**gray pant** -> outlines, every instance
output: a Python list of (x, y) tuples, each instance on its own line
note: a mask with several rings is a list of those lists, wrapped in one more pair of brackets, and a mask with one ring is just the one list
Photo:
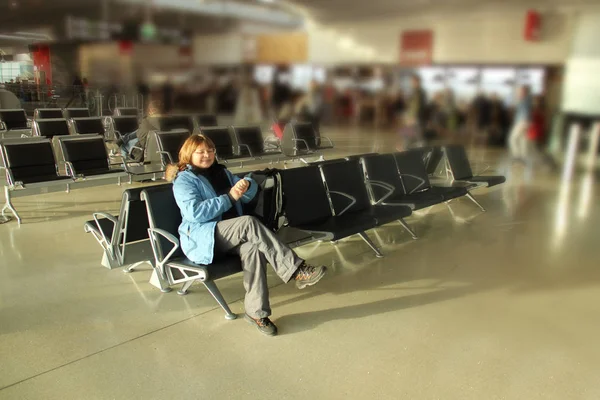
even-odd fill
[(215, 231), (215, 251), (234, 253), (240, 255), (243, 272), (243, 280), (246, 293), (244, 304), (246, 313), (254, 318), (263, 318), (271, 315), (266, 270), (267, 261), (272, 266), (279, 277), (286, 283), (290, 280), (293, 274), (303, 261), (293, 250), (279, 240), (274, 233), (267, 228), (256, 218), (249, 216), (243, 216), (218, 222)]

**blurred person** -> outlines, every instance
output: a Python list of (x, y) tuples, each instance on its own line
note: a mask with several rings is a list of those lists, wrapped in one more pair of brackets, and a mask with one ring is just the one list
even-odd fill
[(515, 160), (527, 161), (528, 150), (527, 133), (531, 121), (532, 105), (532, 100), (529, 86), (525, 85), (519, 88), (518, 93), (518, 98), (513, 125), (508, 140), (511, 157)]
[(532, 98), (532, 107), (531, 120), (527, 132), (527, 157), (531, 164), (536, 164), (541, 163), (551, 169), (556, 168), (556, 161), (544, 150), (546, 131), (546, 110), (543, 96), (539, 95)]
[(413, 74), (411, 78), (412, 93), (407, 104), (408, 119), (414, 121), (420, 125), (421, 130), (425, 127), (427, 120), (427, 98), (424, 89), (422, 88), (421, 79), (418, 74)]
[(495, 92), (490, 97), (490, 116), (489, 139), (489, 144), (493, 146), (505, 146), (506, 142), (507, 120), (507, 111), (503, 102)]
[(292, 89), (288, 81), (286, 74), (279, 72), (273, 81), (273, 84), (271, 94), (271, 104), (275, 115), (279, 114), (280, 110), (286, 103), (290, 102), (292, 95)]
[(317, 133), (320, 133), (320, 122), (323, 110), (323, 94), (321, 89), (317, 82), (314, 79), (310, 84), (307, 92), (295, 103), (295, 111), (300, 120), (310, 122)]
[(144, 162), (144, 153), (150, 132), (160, 130), (157, 122), (153, 117), (159, 114), (159, 110), (153, 104), (149, 104), (147, 114), (142, 120), (137, 130), (133, 132), (121, 132), (121, 137), (114, 142), (119, 148), (123, 157), (135, 162)]
[(398, 132), (398, 138), (399, 140), (396, 146), (396, 151), (403, 151), (408, 149), (422, 146), (424, 143), (421, 125), (411, 112), (405, 112), (402, 117), (401, 126)]
[(244, 76), (241, 81), (241, 85), (238, 92), (234, 120), (236, 125), (256, 125), (261, 123), (263, 119), (260, 94), (256, 83), (247, 76)]
[(477, 131), (482, 132), (487, 130), (490, 124), (491, 107), (490, 102), (485, 93), (480, 90), (476, 95), (472, 102), (472, 112), (473, 122)]
[(173, 182), (173, 190), (176, 202), (181, 212), (182, 220), (179, 230), (181, 249), (192, 262), (200, 264), (210, 264), (221, 254), (228, 253), (238, 255), (241, 259), (243, 274), (243, 282), (246, 292), (244, 301), (245, 319), (258, 329), (261, 333), (271, 336), (277, 335), (277, 328), (269, 318), (271, 311), (267, 281), (267, 263), (271, 264), (279, 278), (286, 283), (294, 280), (299, 289), (316, 284), (326, 274), (326, 267), (309, 265), (256, 218), (243, 215), (242, 203), (250, 203), (257, 193), (258, 186), (249, 173), (243, 179), (233, 174), (215, 160), (215, 145), (210, 139), (202, 135), (193, 135), (185, 141), (179, 153), (179, 163), (167, 166), (166, 179)]

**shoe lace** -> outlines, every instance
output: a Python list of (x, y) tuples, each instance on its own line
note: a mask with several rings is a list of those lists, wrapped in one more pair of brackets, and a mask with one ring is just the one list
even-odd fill
[(308, 279), (315, 271), (316, 267), (308, 265), (304, 265), (298, 268), (298, 273), (296, 277), (297, 280), (301, 280)]

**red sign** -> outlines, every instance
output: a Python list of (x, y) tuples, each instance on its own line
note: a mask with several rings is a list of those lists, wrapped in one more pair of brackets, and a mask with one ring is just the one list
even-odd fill
[(529, 10), (526, 14), (525, 23), (524, 33), (524, 37), (526, 41), (540, 41), (541, 21), (541, 14), (533, 10)]
[(433, 32), (430, 30), (417, 30), (413, 31), (404, 31), (401, 36), (400, 60), (400, 64), (406, 66), (411, 66), (428, 65), (432, 63), (433, 57)]

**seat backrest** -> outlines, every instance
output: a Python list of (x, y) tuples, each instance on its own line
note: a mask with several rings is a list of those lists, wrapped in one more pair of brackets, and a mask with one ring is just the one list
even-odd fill
[(316, 223), (326, 220), (332, 216), (331, 209), (319, 168), (315, 166), (308, 166), (298, 168), (283, 170), (279, 170), (282, 182), (283, 198), (283, 209), (290, 226), (299, 226), (311, 223)]
[(345, 157), (346, 160), (359, 160), (364, 157), (376, 155), (378, 155), (378, 153), (362, 153), (364, 154), (360, 154), (350, 155)]
[(404, 187), (406, 193), (411, 193), (418, 192), (430, 189), (431, 187), (426, 168), (422, 156), (422, 151), (416, 149), (397, 153), (394, 154), (396, 165), (401, 177)]
[[(357, 212), (371, 207), (371, 205), (366, 187), (364, 181), (364, 174), (358, 160), (351, 160), (341, 162), (324, 164), (320, 166), (325, 182), (326, 187), (329, 193), (333, 208), (336, 215), (340, 215), (342, 211), (346, 210), (345, 213)], [(351, 197), (351, 199), (347, 197), (333, 192), (339, 192)]]
[(64, 110), (64, 117), (68, 119), (75, 118), (84, 118), (89, 117), (91, 116), (88, 108), (69, 108)]
[(0, 119), (6, 126), (7, 130), (27, 129), (27, 116), (24, 109), (0, 109)]
[(199, 115), (197, 118), (199, 128), (200, 127), (217, 127), (218, 125), (218, 121), (216, 115), (209, 114), (205, 114), (203, 115)]
[[(145, 188), (142, 192), (142, 199), (145, 203), (149, 225), (152, 229), (161, 229), (179, 238), (178, 229), (182, 221), (181, 213), (176, 203), (173, 191), (172, 184), (165, 185), (159, 185)], [(156, 243), (158, 256), (162, 258), (172, 249), (173, 245), (158, 234)], [(172, 257), (184, 256), (180, 247)]]
[(129, 107), (125, 108), (123, 107), (119, 107), (121, 108), (115, 108), (114, 115), (117, 116), (133, 116), (137, 117), (139, 113), (137, 108), (133, 107)]
[(97, 175), (110, 171), (108, 156), (103, 137), (98, 135), (88, 137), (76, 137), (66, 138), (61, 141), (65, 161), (71, 162), (73, 166), (75, 174), (92, 175)]
[[(157, 143), (160, 151), (164, 151), (170, 154), (171, 158), (174, 163), (178, 163), (179, 152), (185, 141), (190, 137), (190, 133), (187, 131), (180, 130), (182, 131), (162, 132), (156, 132)], [(169, 163), (168, 159), (164, 159), (165, 163)]]
[(96, 134), (105, 135), (105, 129), (104, 124), (101, 117), (85, 117), (83, 118), (72, 118), (71, 122), (72, 121), (74, 129), (77, 134)]
[(14, 143), (6, 142), (1, 145), (1, 149), (4, 163), (14, 181), (11, 183), (19, 182), (28, 183), (43, 182), (57, 176), (56, 163), (51, 142), (47, 139), (40, 139)]
[(426, 165), (428, 175), (433, 175), (436, 171), (443, 157), (443, 153), (442, 148), (438, 146), (432, 147), (427, 159), (426, 160)]
[(65, 136), (70, 134), (68, 124), (66, 120), (61, 118), (60, 119), (39, 119), (34, 122), (34, 131), (40, 136), (51, 138), (55, 136)]
[(60, 119), (64, 118), (63, 114), (63, 110), (60, 108), (48, 108), (44, 109), (36, 109), (34, 112), (34, 120), (43, 119)]
[(113, 120), (113, 129), (123, 135), (133, 132), (137, 130), (139, 126), (138, 120), (136, 116), (116, 116), (112, 118)]
[(232, 128), (238, 142), (240, 155), (246, 156), (250, 156), (249, 147), (253, 155), (257, 155), (264, 152), (264, 142), (260, 126), (246, 126), (244, 127), (234, 127)]
[[(295, 134), (295, 138), (301, 141), (297, 141), (296, 145), (299, 150), (307, 150), (313, 151), (317, 149), (318, 145), (317, 134), (312, 124), (310, 123), (293, 123), (292, 126)], [(306, 147), (308, 144), (308, 149)]]
[(141, 188), (128, 189), (123, 192), (119, 220), (125, 231), (119, 235), (125, 235), (125, 237), (118, 237), (118, 243), (128, 243), (148, 239), (148, 234), (147, 230), (149, 226), (146, 205), (141, 198), (141, 194), (145, 187), (139, 187)]
[(449, 145), (444, 147), (444, 151), (448, 161), (450, 168), (455, 180), (468, 179), (472, 178), (473, 176), (472, 170), (465, 150), (463, 146), (459, 145)]
[(213, 128), (202, 128), (201, 133), (212, 140), (215, 145), (216, 151), (217, 156), (221, 159), (225, 159), (233, 157), (234, 153), (233, 149), (234, 143), (232, 137), (230, 133), (229, 128), (225, 127), (217, 127)]
[[(395, 160), (393, 154), (379, 154), (381, 155), (365, 156), (361, 160), (363, 167), (368, 179), (370, 180), (383, 182), (393, 186), (395, 189), (396, 193), (405, 193), (403, 183), (398, 172)], [(389, 191), (376, 185), (370, 185), (374, 196), (374, 200), (378, 200)]]
[(174, 115), (172, 116), (165, 116), (157, 117), (158, 126), (161, 131), (170, 131), (178, 129), (184, 129), (190, 132), (194, 132), (194, 125), (193, 118), (188, 115)]

